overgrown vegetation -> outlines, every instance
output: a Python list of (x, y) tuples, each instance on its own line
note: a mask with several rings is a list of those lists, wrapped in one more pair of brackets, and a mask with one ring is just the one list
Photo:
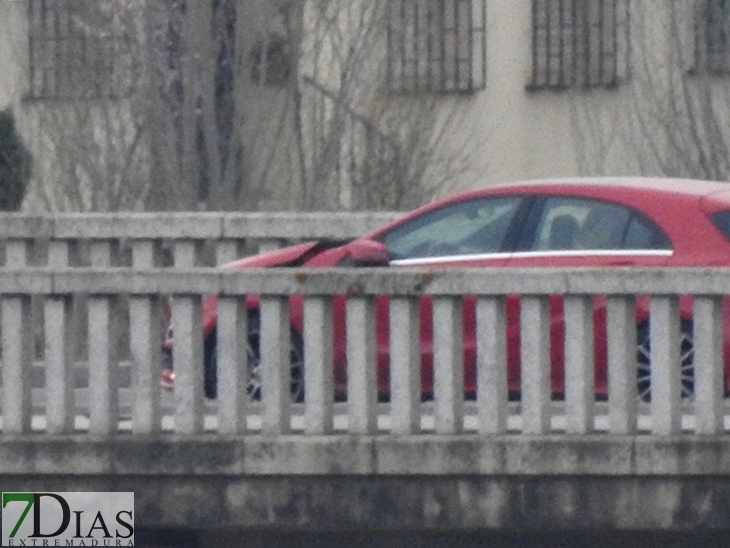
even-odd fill
[(30, 153), (22, 141), (16, 129), (14, 116), (11, 110), (2, 110), (0, 114), (0, 211), (16, 211), (20, 209), (27, 189), (27, 185), (31, 174), (32, 159)]

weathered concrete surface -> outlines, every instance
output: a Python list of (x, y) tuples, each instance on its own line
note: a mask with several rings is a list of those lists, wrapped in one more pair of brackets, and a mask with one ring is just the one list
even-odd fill
[(511, 295), (647, 295), (686, 295), (720, 297), (730, 294), (730, 274), (726, 268), (645, 269), (641, 268), (612, 269), (609, 273), (603, 268), (509, 268), (489, 269), (459, 268), (435, 270), (410, 268), (403, 270), (384, 268), (254, 268), (242, 270), (224, 270), (212, 268), (190, 268), (131, 270), (125, 267), (61, 268), (56, 270), (39, 267), (25, 267), (21, 270), (0, 270), (0, 286), (3, 294), (110, 294), (129, 293), (142, 295), (151, 294), (206, 294), (243, 295), (250, 294), (323, 296), (346, 295), (354, 297), (393, 295), (408, 297), (427, 295), (446, 296), (480, 295), (493, 297)]
[[(175, 239), (268, 238), (292, 239), (347, 238), (364, 235), (379, 228), (403, 214), (394, 212), (264, 212), (223, 213), (219, 212), (156, 212), (152, 213), (104, 212), (105, 213), (4, 214), (0, 216), (0, 232), (7, 238), (21, 238), (87, 239), (91, 240), (128, 238), (137, 239), (169, 238)], [(8, 10), (3, 2), (3, 12)]]
[(6, 437), (0, 447), (0, 480), (3, 490), (33, 491), (134, 490), (138, 526), (242, 527), (263, 526), (334, 528), (361, 527), (409, 527), (517, 529), (590, 529), (604, 527), (624, 529), (730, 529), (730, 438), (623, 436), (503, 436), (484, 439), (473, 435), (416, 437), (289, 436), (269, 439), (261, 436), (129, 437), (121, 435), (115, 440), (98, 441), (81, 436), (45, 438), (38, 436)]

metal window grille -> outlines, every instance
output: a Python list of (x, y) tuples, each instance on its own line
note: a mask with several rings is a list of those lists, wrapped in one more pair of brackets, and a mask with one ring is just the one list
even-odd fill
[(716, 73), (730, 73), (730, 0), (701, 0), (695, 19), (695, 70), (703, 72)]
[(441, 93), (469, 93), (484, 89), (486, 81), (486, 0), (390, 0), (387, 49), (389, 89), (396, 93), (432, 92)]
[(120, 22), (111, 2), (100, 0), (29, 0), (29, 96), (33, 99), (67, 100), (116, 98), (129, 94), (136, 63), (128, 26)]
[(532, 0), (532, 80), (527, 89), (564, 89), (582, 87), (615, 87), (627, 78), (629, 50), (629, 0)]

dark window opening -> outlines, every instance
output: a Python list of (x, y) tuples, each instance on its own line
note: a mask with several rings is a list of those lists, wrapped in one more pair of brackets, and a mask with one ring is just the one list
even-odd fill
[(390, 0), (387, 49), (388, 87), (394, 93), (432, 92), (437, 93), (469, 93), (484, 89), (486, 84), (486, 0)]
[(629, 0), (532, 0), (532, 79), (527, 89), (550, 89), (557, 90), (574, 88), (615, 87), (626, 80), (628, 75), (629, 39)]
[(730, 0), (701, 0), (695, 18), (695, 48), (694, 71), (698, 72), (715, 73), (723, 74), (730, 73)]

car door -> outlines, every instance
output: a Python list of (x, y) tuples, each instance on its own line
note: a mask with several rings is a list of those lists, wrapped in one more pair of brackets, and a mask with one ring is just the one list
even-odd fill
[[(509, 267), (609, 267), (662, 266), (671, 258), (673, 251), (669, 240), (660, 228), (642, 213), (626, 206), (602, 200), (560, 196), (545, 196), (535, 202), (516, 249), (508, 261)], [(551, 367), (553, 392), (562, 394), (564, 381), (564, 343), (565, 329), (563, 313), (563, 296), (554, 294), (550, 299), (551, 321)], [(606, 349), (605, 318), (606, 298), (596, 297), (594, 301), (595, 356), (596, 366), (596, 387), (599, 394), (606, 391)], [(508, 336), (511, 361), (519, 362), (519, 299), (511, 296), (508, 303)], [(512, 376), (510, 386), (519, 386), (519, 378)], [(511, 372), (519, 372), (519, 367), (512, 367)]]
[[(382, 235), (377, 239), (388, 248), (392, 258), (391, 266), (401, 268), (414, 268), (418, 267), (441, 268), (471, 267), (476, 268), (499, 267), (507, 264), (510, 250), (521, 230), (521, 224), (528, 207), (527, 201), (520, 196), (507, 196), (476, 198), (449, 204), (426, 213)], [(433, 336), (432, 299), (424, 296), (420, 303), (422, 378), (423, 391), (427, 393), (433, 390)], [(466, 297), (463, 304), (464, 329), (465, 391), (473, 392), (476, 386), (475, 363), (475, 297)], [(379, 374), (379, 384), (381, 391), (386, 391), (389, 383), (389, 353), (388, 298), (380, 297), (377, 302)]]

